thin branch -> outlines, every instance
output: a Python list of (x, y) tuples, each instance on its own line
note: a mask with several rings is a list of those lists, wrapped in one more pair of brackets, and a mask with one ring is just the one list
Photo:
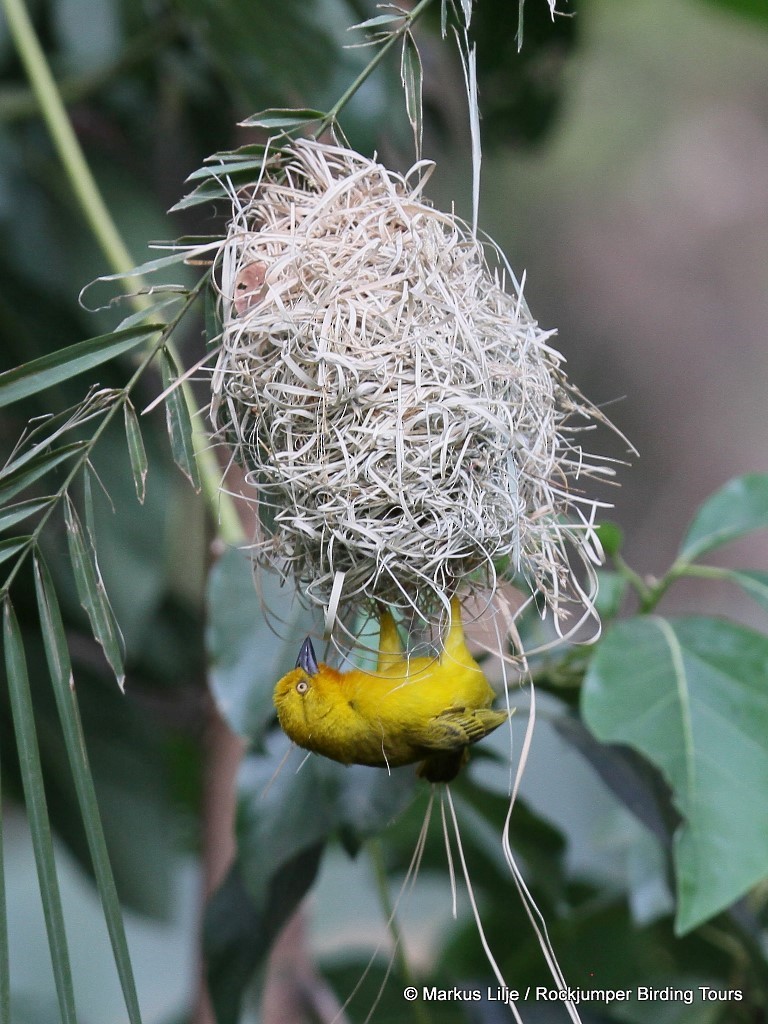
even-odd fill
[(411, 31), (413, 26), (433, 0), (421, 0), (413, 10), (404, 15), (402, 25), (387, 39), (381, 44), (378, 51), (329, 111), (314, 134), (314, 138), (319, 138), (335, 121), (340, 112), (370, 76), (389, 50), (407, 33)]

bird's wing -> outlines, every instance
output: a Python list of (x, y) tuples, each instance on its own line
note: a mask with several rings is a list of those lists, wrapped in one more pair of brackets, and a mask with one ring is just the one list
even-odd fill
[(400, 664), (403, 659), (403, 650), (397, 628), (391, 613), (383, 608), (380, 615), (380, 633), (377, 672), (383, 673)]
[(414, 734), (413, 740), (426, 749), (445, 750), (457, 750), (478, 741), (501, 725), (508, 717), (507, 712), (483, 709), (450, 708), (427, 720), (418, 731), (418, 738)]

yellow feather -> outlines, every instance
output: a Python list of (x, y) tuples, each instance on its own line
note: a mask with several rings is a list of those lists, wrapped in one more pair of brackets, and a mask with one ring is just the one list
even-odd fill
[(383, 673), (399, 664), (403, 657), (403, 650), (396, 625), (389, 611), (383, 609), (380, 615), (380, 633), (377, 672)]
[(320, 662), (314, 674), (299, 666), (277, 682), (273, 698), (282, 729), (297, 745), (345, 764), (355, 763), (380, 767), (392, 767), (423, 761), (418, 773), (432, 782), (451, 781), (467, 758), (467, 746), (479, 741), (508, 719), (507, 713), (490, 709), (495, 694), (466, 646), (459, 601), (451, 600), (451, 622), (439, 658), (410, 658), (404, 653), (395, 623), (388, 610), (381, 611), (378, 666), (375, 674), (357, 668), (343, 673)]

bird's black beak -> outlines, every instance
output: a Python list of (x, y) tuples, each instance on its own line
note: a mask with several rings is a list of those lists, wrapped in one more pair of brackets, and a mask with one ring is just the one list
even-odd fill
[(314, 649), (310, 638), (308, 636), (303, 643), (296, 663), (296, 668), (300, 668), (310, 676), (318, 674), (319, 668)]

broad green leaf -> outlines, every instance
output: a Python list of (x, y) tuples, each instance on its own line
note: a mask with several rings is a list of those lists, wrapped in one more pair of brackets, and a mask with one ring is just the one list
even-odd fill
[(551, 724), (558, 735), (582, 755), (605, 784), (627, 808), (656, 838), (662, 847), (667, 848), (671, 845), (673, 831), (680, 819), (670, 802), (670, 790), (656, 768), (629, 746), (599, 742), (573, 713), (554, 717)]
[(403, 40), (400, 74), (405, 96), (407, 115), (413, 131), (416, 155), (419, 160), (421, 153), (423, 130), (423, 102), (422, 98), (423, 72), (420, 54), (410, 31), (405, 33)]
[(351, 853), (355, 852), (364, 840), (385, 830), (411, 799), (414, 790), (415, 770), (412, 766), (385, 771), (358, 765), (345, 766), (314, 754), (304, 760), (305, 752), (294, 749), (282, 732), (269, 735), (266, 754), (251, 754), (243, 760), (238, 778), (238, 804), (236, 828), (240, 861), (245, 883), (257, 901), (262, 899), (278, 869), (301, 850), (325, 841), (333, 834), (340, 834)]
[(327, 115), (319, 110), (309, 109), (271, 108), (259, 112), (248, 117), (238, 124), (242, 127), (281, 128), (296, 127), (321, 120)]
[(768, 608), (768, 573), (756, 570), (723, 570), (722, 574), (723, 578), (738, 585), (755, 600), (765, 608)]
[(0, 512), (0, 530), (4, 530), (9, 529), (25, 519), (45, 509), (54, 499), (51, 496), (34, 499), (30, 499), (7, 507)]
[(692, 561), (704, 553), (755, 530), (768, 527), (768, 474), (749, 474), (732, 480), (706, 500), (696, 514), (685, 536), (678, 557), (680, 561)]
[(598, 590), (595, 602), (595, 607), (602, 620), (606, 620), (616, 617), (620, 609), (628, 588), (628, 583), (625, 577), (616, 572), (608, 570), (597, 569)]
[(608, 521), (598, 525), (596, 529), (597, 534), (604, 551), (608, 555), (615, 555), (619, 553), (624, 539), (622, 530), (617, 524)]
[(294, 587), (289, 584), (282, 587), (276, 574), (261, 572), (258, 577), (261, 597), (257, 592), (252, 561), (246, 551), (234, 548), (226, 551), (210, 571), (207, 591), (208, 621), (206, 640), (210, 669), (210, 682), (218, 707), (232, 729), (257, 747), (261, 745), (266, 728), (275, 715), (272, 697), (275, 682), (294, 667), (300, 645), (312, 628), (312, 614), (300, 604)]
[(0, 563), (9, 559), (22, 550), (30, 543), (32, 537), (26, 536), (7, 538), (0, 542)]
[(762, 0), (709, 0), (710, 5), (720, 7), (723, 11), (727, 11), (749, 19), (763, 25), (764, 27), (768, 27), (768, 5)]
[(417, 779), (414, 768), (408, 766), (388, 772), (359, 765), (339, 766), (334, 764), (329, 766), (339, 779), (336, 797), (337, 819), (336, 831), (347, 852), (353, 856), (357, 854), (366, 839), (378, 835), (395, 821), (420, 789), (425, 788)]
[(297, 767), (301, 760), (298, 756), (280, 768), (281, 760), (292, 747), (285, 736), (272, 734), (268, 755), (248, 755), (241, 764), (237, 786), (238, 796), (236, 830), (239, 858), (244, 881), (255, 902), (260, 906), (266, 901), (273, 878), (281, 867), (303, 851), (326, 841), (336, 826), (339, 774), (344, 771), (344, 767), (319, 757), (310, 757), (297, 772)]
[(89, 339), (31, 361), (0, 375), (0, 408), (76, 376), (136, 347), (162, 327), (145, 324)]
[(281, 866), (275, 876), (269, 899), (262, 901), (255, 900), (243, 881), (241, 865), (237, 861), (208, 904), (204, 925), (204, 950), (207, 966), (207, 983), (218, 1024), (237, 1024), (241, 1019), (241, 1007), (244, 994), (265, 959), (271, 945), (315, 880), (323, 853), (323, 844), (316, 844), (303, 850)]
[(683, 935), (730, 904), (768, 875), (768, 637), (725, 621), (702, 617), (674, 620), (643, 616), (612, 627), (599, 646), (587, 673), (583, 693), (583, 712), (586, 723), (603, 742), (625, 743), (642, 753), (662, 771), (673, 791), (675, 804), (685, 820), (674, 837), (674, 852), (678, 889), (677, 931)]
[(64, 626), (53, 583), (47, 568), (37, 556), (34, 564), (36, 593), (43, 641), (70, 765), (76, 788), (78, 801), (116, 964), (131, 1024), (141, 1024), (141, 1017), (119, 900), (108, 853), (78, 708)]
[(143, 505), (146, 491), (145, 487), (148, 468), (148, 463), (140, 426), (134, 408), (128, 399), (124, 407), (125, 430), (127, 443), (136, 492), (139, 502)]
[[(463, 773), (452, 786), (452, 795), (464, 843), (480, 852), (487, 867), (483, 873), (489, 884), (494, 874), (499, 884), (510, 884), (509, 869), (501, 847), (500, 833), (509, 808), (509, 797), (491, 791), (476, 783), (468, 773)], [(554, 826), (536, 816), (522, 800), (517, 800), (511, 821), (510, 841), (517, 857), (522, 858), (524, 871), (529, 885), (535, 884), (555, 902), (563, 898), (565, 883), (564, 857), (566, 842)], [(438, 856), (444, 859), (444, 851), (437, 846)]]
[(21, 458), (10, 464), (0, 473), (0, 505), (4, 504), (17, 494), (78, 452), (82, 451), (87, 442), (83, 441), (77, 441), (52, 450), (33, 455), (31, 458), (23, 457), (23, 465)]
[(722, 580), (735, 584), (765, 608), (768, 608), (768, 572), (756, 570), (731, 569), (709, 565), (699, 566), (691, 566), (684, 570), (684, 574), (696, 578)]
[(93, 548), (85, 534), (71, 501), (67, 499), (64, 507), (67, 536), (71, 560), (79, 599), (88, 617), (94, 636), (102, 647), (119, 685), (123, 690), (125, 675), (123, 666), (122, 639), (111, 609)]
[(6, 598), (3, 611), (3, 621), (6, 671), (14, 731), (16, 738), (22, 783), (33, 846), (62, 1024), (77, 1024), (72, 977), (62, 908), (36, 734), (32, 701), (21, 634), (10, 600)]
[(164, 389), (168, 392), (165, 398), (167, 427), (174, 459), (176, 463), (192, 484), (197, 492), (201, 486), (200, 477), (194, 450), (192, 424), (183, 385), (179, 380), (179, 371), (174, 359), (168, 349), (163, 349), (160, 356)]
[(386, 829), (411, 799), (416, 783), (413, 767), (395, 769), (391, 773), (356, 765), (347, 767), (311, 754), (305, 761), (303, 751), (295, 751), (285, 735), (270, 733), (266, 754), (250, 754), (244, 759), (239, 772), (236, 829), (238, 845), (237, 888), (247, 898), (239, 900), (243, 914), (232, 912), (231, 931), (245, 943), (239, 947), (234, 935), (223, 939), (214, 926), (212, 916), (221, 912), (231, 879), (214, 898), (209, 909), (206, 952), (209, 959), (212, 996), (219, 1013), (219, 1024), (233, 1021), (243, 990), (264, 961), (275, 927), (285, 921), (313, 882), (323, 848), (330, 837), (337, 833), (349, 851), (355, 854), (364, 840)]

